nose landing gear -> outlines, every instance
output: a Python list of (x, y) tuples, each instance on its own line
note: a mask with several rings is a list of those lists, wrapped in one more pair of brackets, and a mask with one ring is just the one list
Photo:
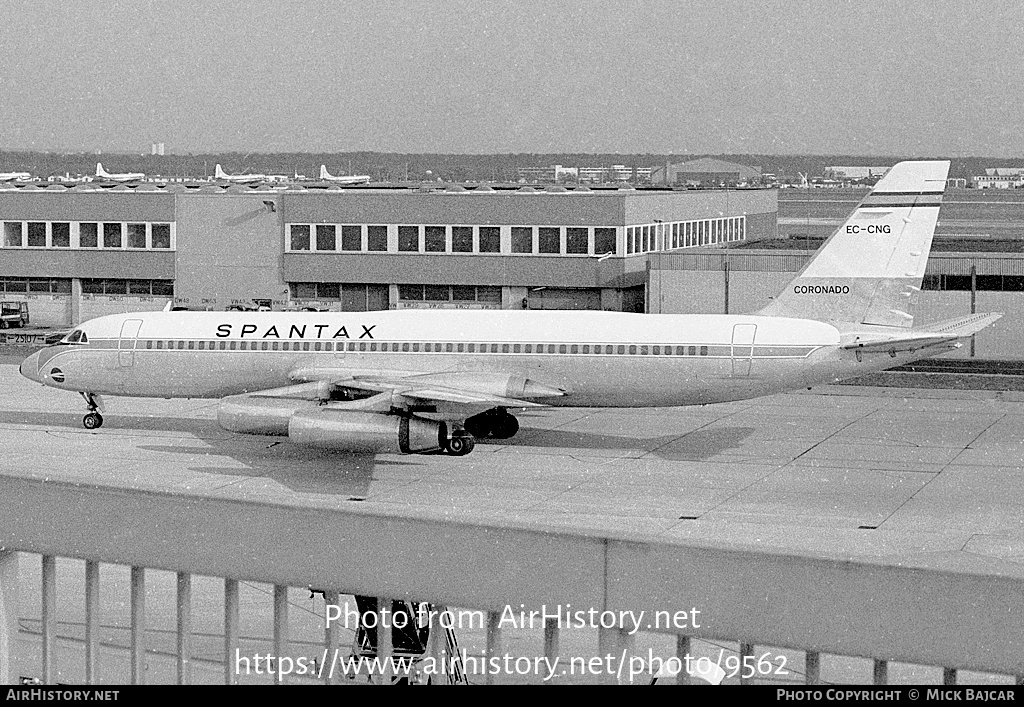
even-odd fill
[(83, 425), (85, 429), (90, 430), (96, 429), (102, 426), (103, 422), (103, 417), (99, 411), (102, 405), (102, 401), (99, 396), (86, 392), (81, 393), (86, 403), (89, 411), (83, 418)]

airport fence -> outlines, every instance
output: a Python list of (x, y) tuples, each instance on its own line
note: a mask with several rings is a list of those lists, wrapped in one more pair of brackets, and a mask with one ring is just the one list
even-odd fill
[[(192, 492), (164, 493), (89, 482), (79, 484), (0, 475), (4, 512), (0, 516), (0, 683), (15, 680), (19, 624), (19, 552), (41, 554), (41, 665), (34, 671), (46, 685), (54, 682), (57, 638), (56, 557), (85, 559), (85, 678), (98, 684), (100, 573), (104, 563), (130, 566), (130, 676), (133, 683), (145, 683), (146, 573), (149, 568), (177, 572), (175, 649), (178, 682), (188, 683), (194, 632), (191, 608), (192, 575), (224, 578), (224, 683), (238, 682), (239, 582), (252, 581), (273, 584), (273, 655), (290, 655), (288, 587), (323, 589), (329, 605), (344, 593), (379, 598), (380, 619), (394, 599), (479, 610), (486, 616), (486, 656), (502, 656), (514, 629), (502, 628), (506, 612), (558, 607), (559, 618), (549, 615), (543, 622), (543, 658), (560, 659), (560, 638), (568, 628), (559, 615), (566, 606), (620, 618), (597, 625), (593, 656), (619, 669), (595, 670), (593, 680), (615, 682), (634, 656), (636, 616), (648, 617), (641, 630), (673, 635), (678, 664), (668, 671), (679, 684), (701, 680), (680, 668), (698, 638), (737, 642), (739, 663), (755, 665), (769, 648), (803, 652), (806, 684), (820, 684), (823, 654), (873, 659), (873, 683), (886, 685), (891, 661), (943, 668), (943, 683), (955, 684), (960, 670), (1024, 677), (1024, 577), (975, 571), (798, 554), (693, 541), (647, 541), (629, 534), (596, 536), (538, 526), (451, 522), (441, 513), (397, 514), (348, 503), (343, 509), (299, 495), (287, 503)], [(395, 629), (381, 624), (376, 653), (382, 658), (398, 655)], [(324, 632), (323, 657), (332, 656), (340, 641), (337, 621)], [(432, 632), (427, 655), (442, 655), (446, 649), (441, 632)], [(325, 682), (345, 682), (340, 673), (315, 674)], [(741, 681), (763, 677), (764, 664)], [(501, 673), (487, 672), (480, 681), (501, 680)], [(654, 615), (667, 619), (650, 626)]]

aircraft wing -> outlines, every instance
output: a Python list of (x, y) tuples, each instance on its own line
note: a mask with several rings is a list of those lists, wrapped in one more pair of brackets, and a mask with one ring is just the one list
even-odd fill
[(373, 396), (387, 394), (394, 405), (419, 407), (439, 404), (449, 410), (465, 408), (467, 414), (495, 407), (525, 408), (545, 406), (544, 400), (567, 395), (566, 390), (546, 385), (523, 377), (482, 372), (463, 372), (459, 371), (423, 374), (419, 373), (353, 371), (344, 369), (304, 368), (291, 372), (290, 377), (293, 381), (317, 382), (335, 390), (367, 392)]
[(908, 330), (896, 336), (884, 336), (873, 333), (851, 334), (843, 337), (842, 348), (871, 352), (911, 351), (933, 346), (948, 345), (953, 348), (958, 339), (970, 336), (990, 325), (1003, 316), (1000, 312), (999, 313), (976, 314), (931, 324), (925, 328)]

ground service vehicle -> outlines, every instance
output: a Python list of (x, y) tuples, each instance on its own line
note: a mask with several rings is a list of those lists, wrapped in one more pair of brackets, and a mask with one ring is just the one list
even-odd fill
[(6, 329), (14, 327), (23, 328), (29, 324), (29, 317), (28, 302), (22, 301), (4, 301), (0, 303), (0, 328)]

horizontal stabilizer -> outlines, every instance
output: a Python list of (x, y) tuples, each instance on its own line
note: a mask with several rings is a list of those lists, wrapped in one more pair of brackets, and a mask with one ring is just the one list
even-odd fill
[(873, 333), (856, 333), (843, 336), (842, 348), (871, 352), (876, 351), (894, 352), (911, 351), (946, 344), (953, 345), (958, 339), (971, 336), (1001, 318), (1002, 313), (988, 313), (971, 315), (932, 324), (925, 328), (907, 331), (895, 336), (878, 335)]
[(931, 324), (926, 327), (929, 332), (944, 333), (959, 338), (972, 335), (1003, 317), (1002, 313), (983, 313), (981, 314), (974, 314)]

